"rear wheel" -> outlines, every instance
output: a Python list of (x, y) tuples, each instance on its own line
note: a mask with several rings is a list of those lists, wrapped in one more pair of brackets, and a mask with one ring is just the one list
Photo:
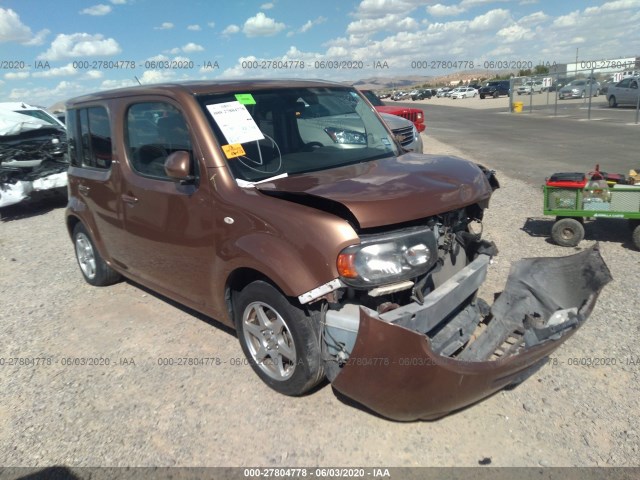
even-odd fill
[(617, 104), (615, 96), (611, 95), (608, 100), (608, 104), (610, 108), (614, 108), (617, 107)]
[(97, 250), (94, 243), (85, 227), (82, 223), (78, 223), (73, 230), (73, 239), (77, 261), (84, 278), (90, 284), (96, 286), (105, 286), (110, 285), (119, 281), (121, 277), (117, 272), (107, 265)]
[(499, 97), (499, 93), (496, 91), (495, 93), (494, 91), (493, 98), (497, 98)]
[(312, 318), (297, 305), (290, 301), (272, 285), (264, 281), (255, 281), (247, 286), (234, 297), (234, 314), (238, 337), (242, 348), (254, 371), (268, 386), (282, 394), (295, 396), (303, 394), (318, 384), (324, 376), (324, 372), (319, 343), (319, 330)]
[(556, 221), (552, 227), (551, 236), (555, 243), (561, 246), (568, 247), (577, 246), (584, 237), (585, 232), (584, 227), (579, 221), (573, 218), (563, 218)]

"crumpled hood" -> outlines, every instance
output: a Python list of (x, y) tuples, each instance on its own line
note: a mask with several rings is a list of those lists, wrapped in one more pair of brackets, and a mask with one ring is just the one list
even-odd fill
[[(283, 195), (287, 200), (305, 199), (299, 202), (313, 206), (313, 197), (337, 202), (349, 210), (361, 228), (369, 228), (406, 222), (450, 211), (489, 199), (492, 190), (484, 174), (476, 164), (457, 157), (426, 155), (408, 153), (399, 157), (392, 157), (369, 162), (281, 178), (256, 185), (262, 193), (294, 194), (289, 196)], [(335, 213), (339, 215), (340, 205), (336, 205)], [(327, 209), (327, 203), (323, 201), (322, 209)]]

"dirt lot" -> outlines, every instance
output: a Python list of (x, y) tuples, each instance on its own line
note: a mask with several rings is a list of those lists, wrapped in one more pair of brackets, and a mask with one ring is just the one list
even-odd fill
[[(474, 98), (453, 99), (445, 97), (413, 101), (410, 99), (396, 103), (415, 104), (419, 109), (424, 105), (437, 105), (454, 106), (458, 108), (483, 109), (494, 109), (499, 108), (509, 111), (509, 96), (502, 96), (496, 99), (492, 98), (481, 99), (478, 95)], [(536, 107), (546, 106), (552, 110), (554, 107), (555, 99), (554, 92), (544, 92), (540, 94), (515, 96), (513, 102), (522, 102), (525, 110), (529, 108), (530, 104)], [(558, 100), (558, 109), (569, 107), (587, 106), (589, 99), (578, 99)], [(602, 95), (592, 98), (592, 108), (604, 108), (607, 104), (606, 95)], [(386, 99), (384, 101), (386, 105), (393, 106), (396, 102)]]
[[(640, 464), (638, 406), (640, 375), (638, 280), (640, 276), (640, 253), (631, 248), (630, 234), (624, 222), (600, 220), (588, 227), (584, 248), (598, 240), (614, 277), (586, 325), (554, 355), (551, 363), (515, 390), (501, 392), (476, 405), (435, 422), (394, 423), (339, 401), (329, 384), (302, 398), (287, 398), (268, 389), (244, 363), (241, 350), (234, 334), (216, 323), (184, 309), (127, 281), (108, 288), (92, 288), (81, 279), (63, 223), (63, 208), (47, 210), (15, 209), (4, 213), (0, 228), (0, 324), (0, 434), (0, 464), (7, 466), (278, 466), (477, 466), (479, 461), (488, 458), (492, 466), (636, 466)], [(498, 244), (501, 253), (491, 268), (489, 286), (496, 286), (505, 280), (511, 262), (524, 256), (564, 256), (573, 252), (547, 242), (551, 221), (541, 216), (541, 190), (501, 175), (503, 188), (496, 193), (485, 223), (485, 236)], [(205, 357), (221, 360), (218, 366), (161, 366), (162, 358)], [(425, 137), (425, 151), (452, 153), (456, 150)], [(40, 365), (7, 365), (10, 358), (43, 358)], [(91, 358), (110, 365), (64, 365), (78, 358)], [(583, 366), (600, 362), (607, 365)]]

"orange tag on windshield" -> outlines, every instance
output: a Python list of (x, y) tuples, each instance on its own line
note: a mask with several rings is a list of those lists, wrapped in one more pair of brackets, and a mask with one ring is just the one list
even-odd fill
[(231, 144), (222, 146), (223, 151), (228, 159), (235, 158), (246, 154), (241, 144)]

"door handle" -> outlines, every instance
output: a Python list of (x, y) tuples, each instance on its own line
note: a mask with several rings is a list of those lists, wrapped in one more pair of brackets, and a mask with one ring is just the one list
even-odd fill
[(79, 185), (78, 188), (79, 193), (80, 193), (86, 196), (87, 195), (89, 194), (90, 188), (90, 187), (83, 185)]
[(131, 206), (135, 205), (138, 201), (138, 199), (137, 197), (124, 194), (122, 196), (121, 194), (121, 199), (126, 203)]

